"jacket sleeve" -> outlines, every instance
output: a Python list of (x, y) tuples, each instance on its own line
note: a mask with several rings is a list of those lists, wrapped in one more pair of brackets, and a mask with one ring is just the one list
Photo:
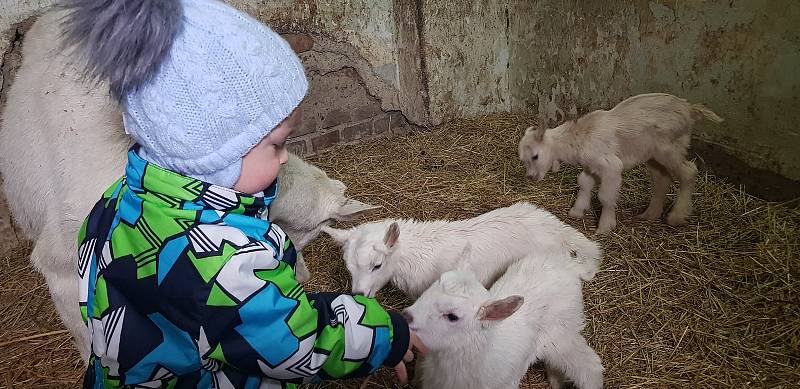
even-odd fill
[(208, 366), (232, 367), (246, 374), (263, 376), (292, 383), (311, 382), (327, 379), (351, 378), (369, 375), (382, 365), (394, 366), (401, 360), (408, 347), (409, 331), (406, 321), (397, 313), (388, 313), (373, 299), (345, 294), (327, 293), (306, 294), (294, 275), (296, 252), (287, 239), (279, 245), (269, 242), (255, 242), (248, 246), (237, 249), (214, 278), (207, 297), (203, 297), (199, 346), (203, 363)]

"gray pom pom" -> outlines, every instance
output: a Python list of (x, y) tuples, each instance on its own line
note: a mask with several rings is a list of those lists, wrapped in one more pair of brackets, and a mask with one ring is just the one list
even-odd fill
[(74, 46), (83, 54), (86, 65), (86, 76), (96, 80), (105, 80), (109, 82), (111, 93), (116, 99), (121, 99), (124, 95), (152, 77), (170, 48), (175, 35), (179, 31), (182, 12), (180, 0), (65, 0), (62, 6), (69, 11), (64, 21), (66, 45)]

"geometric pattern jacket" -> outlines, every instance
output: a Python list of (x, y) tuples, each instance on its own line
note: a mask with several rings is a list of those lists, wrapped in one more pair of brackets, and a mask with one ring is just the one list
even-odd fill
[(293, 388), (296, 384), (369, 375), (382, 365), (394, 366), (403, 358), (409, 342), (408, 326), (402, 316), (384, 311), (374, 299), (335, 293), (306, 293), (294, 277), (296, 250), (281, 228), (265, 219), (268, 207), (277, 194), (277, 181), (260, 195), (249, 195), (183, 176), (147, 162), (130, 149), (125, 175), (107, 190), (86, 219), (78, 237), (78, 268), (81, 314), (92, 335), (91, 359), (83, 381), (86, 388), (130, 387), (135, 388)]

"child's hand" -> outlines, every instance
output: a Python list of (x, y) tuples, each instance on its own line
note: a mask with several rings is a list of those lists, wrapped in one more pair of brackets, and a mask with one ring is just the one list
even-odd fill
[(408, 381), (408, 376), (405, 364), (407, 362), (411, 362), (414, 358), (413, 350), (416, 349), (420, 356), (423, 357), (427, 352), (427, 348), (417, 336), (414, 331), (410, 331), (410, 336), (409, 347), (402, 361), (395, 366), (394, 369), (397, 377), (401, 385), (405, 385)]

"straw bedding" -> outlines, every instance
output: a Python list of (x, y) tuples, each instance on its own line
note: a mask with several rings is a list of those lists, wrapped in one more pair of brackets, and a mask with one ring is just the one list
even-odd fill
[[(632, 219), (647, 205), (650, 184), (645, 169), (635, 169), (625, 175), (618, 211), (618, 227), (612, 234), (598, 238), (606, 254), (598, 276), (584, 286), (587, 322), (584, 335), (600, 355), (605, 367), (605, 386), (610, 388), (797, 387), (800, 377), (800, 210), (784, 204), (766, 203), (704, 171), (699, 172), (693, 215), (687, 227), (674, 228), (659, 222), (640, 222)], [(349, 196), (384, 207), (370, 219), (392, 217), (463, 219), (519, 201), (530, 201), (550, 211), (589, 235), (594, 228), (600, 204), (593, 203), (594, 214), (581, 221), (568, 219), (566, 214), (577, 191), (577, 168), (566, 168), (537, 183), (527, 180), (516, 156), (517, 141), (531, 118), (514, 115), (497, 115), (449, 123), (435, 130), (340, 147), (310, 159), (314, 163), (347, 184)], [(8, 253), (0, 253), (0, 375), (0, 387), (77, 387), (82, 367), (68, 336), (58, 320), (41, 277), (33, 272), (27, 260), (29, 247), (24, 244)], [(306, 289), (349, 291), (349, 277), (341, 262), (339, 249), (327, 238), (320, 239), (304, 251), (314, 277)], [(401, 309), (410, 303), (402, 294), (390, 288), (380, 293), (378, 299), (390, 309)], [(522, 388), (547, 388), (541, 367), (533, 367), (523, 381)], [(369, 381), (367, 388), (396, 387), (388, 369)], [(325, 384), (329, 387), (357, 388), (361, 381)]]

